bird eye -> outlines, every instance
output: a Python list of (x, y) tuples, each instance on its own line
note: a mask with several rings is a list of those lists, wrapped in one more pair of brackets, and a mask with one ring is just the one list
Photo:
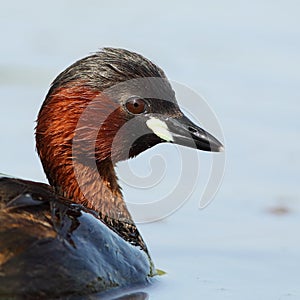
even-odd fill
[(126, 101), (125, 106), (128, 111), (133, 114), (141, 114), (145, 112), (147, 108), (147, 104), (145, 100), (141, 98), (136, 97), (132, 97)]

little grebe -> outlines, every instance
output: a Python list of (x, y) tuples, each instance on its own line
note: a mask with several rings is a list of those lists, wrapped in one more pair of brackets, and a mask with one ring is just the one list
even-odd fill
[(36, 142), (37, 150), (50, 185), (24, 180), (6, 177), (0, 177), (0, 297), (56, 297), (105, 291), (112, 288), (138, 283), (144, 283), (156, 273), (147, 248), (123, 200), (121, 190), (118, 184), (114, 168), (116, 162), (133, 157), (158, 143), (167, 142), (175, 143), (207, 151), (222, 151), (222, 144), (208, 133), (191, 122), (181, 111), (177, 103), (174, 92), (163, 71), (150, 61), (138, 54), (123, 49), (105, 48), (100, 51), (78, 61), (66, 69), (54, 80), (38, 115), (36, 130)]

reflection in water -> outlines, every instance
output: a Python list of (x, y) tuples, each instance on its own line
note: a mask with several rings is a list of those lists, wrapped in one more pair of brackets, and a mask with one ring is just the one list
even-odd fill
[(115, 300), (144, 300), (149, 299), (149, 297), (147, 293), (141, 292), (134, 292), (136, 293), (128, 294), (124, 295), (116, 298), (113, 299)]
[[(112, 292), (112, 291), (105, 293), (95, 294), (84, 296), (73, 296), (67, 299), (72, 300), (122, 300), (145, 300), (149, 299), (149, 297), (148, 293), (143, 292), (139, 291), (133, 292), (125, 291), (123, 288), (123, 293), (119, 290)], [(67, 298), (61, 298), (61, 300), (65, 299)]]

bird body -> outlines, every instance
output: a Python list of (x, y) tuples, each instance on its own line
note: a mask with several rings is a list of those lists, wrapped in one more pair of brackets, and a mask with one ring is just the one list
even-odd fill
[(141, 55), (123, 49), (105, 48), (100, 51), (78, 61), (65, 70), (54, 80), (38, 115), (36, 130), (36, 138), (37, 150), (50, 185), (6, 177), (0, 178), (0, 297), (59, 297), (74, 294), (78, 295), (106, 291), (110, 289), (137, 283), (147, 283), (152, 276), (157, 274), (147, 248), (124, 202), (114, 169), (116, 163), (135, 156), (159, 143), (169, 142), (208, 151), (222, 151), (222, 144), (208, 133), (191, 122), (181, 111), (177, 103), (174, 92), (163, 71)]

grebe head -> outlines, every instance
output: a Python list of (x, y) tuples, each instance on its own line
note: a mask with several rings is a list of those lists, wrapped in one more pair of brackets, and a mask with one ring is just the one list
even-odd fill
[[(138, 54), (121, 49), (105, 48), (103, 50), (78, 61), (66, 69), (54, 80), (38, 115), (36, 131), (37, 150), (49, 181), (58, 193), (74, 201), (96, 210), (106, 217), (122, 219), (131, 223), (131, 218), (124, 204), (113, 166), (115, 162), (135, 156), (158, 143), (167, 142), (175, 143), (207, 151), (222, 151), (222, 144), (211, 135), (190, 121), (181, 111), (177, 103), (174, 92), (163, 71), (150, 61)], [(78, 164), (79, 174), (75, 175), (74, 166), (74, 161)], [(82, 185), (87, 189), (83, 194)]]

